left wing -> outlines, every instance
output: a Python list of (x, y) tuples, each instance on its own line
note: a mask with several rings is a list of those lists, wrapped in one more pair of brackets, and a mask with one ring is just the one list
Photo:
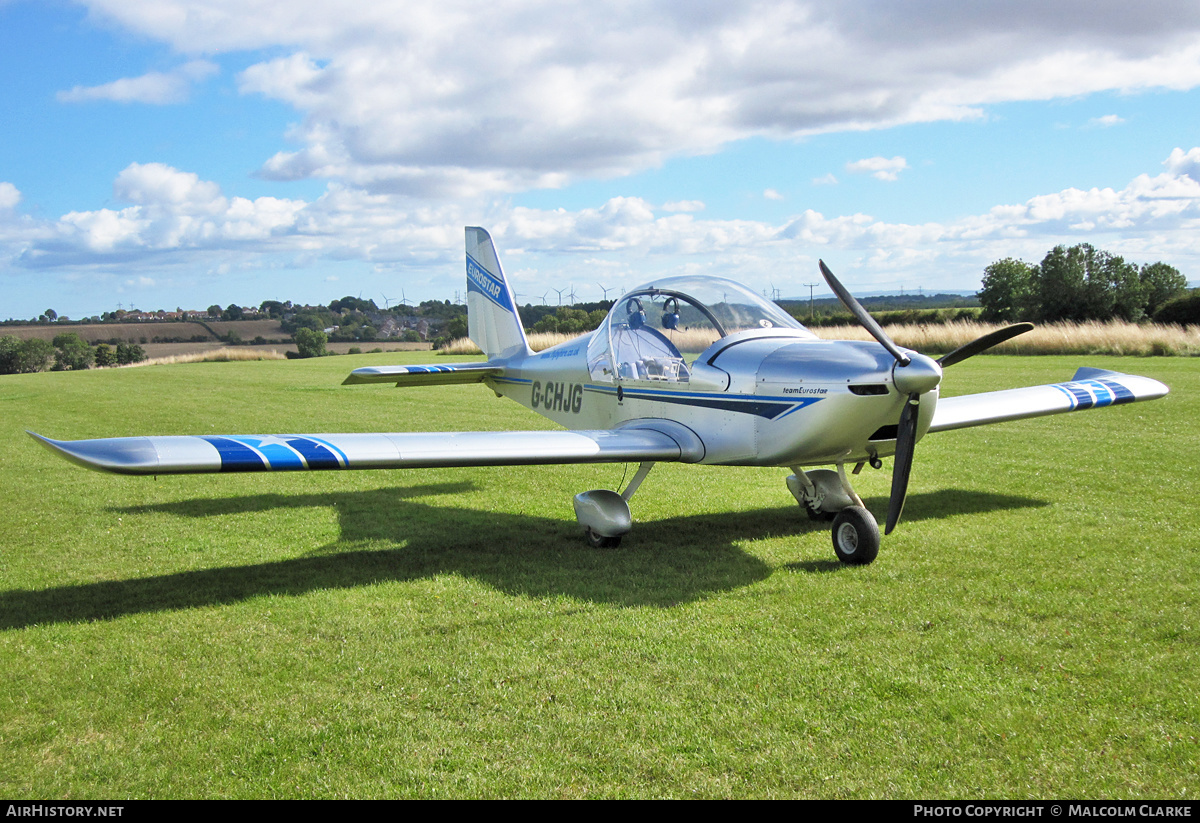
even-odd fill
[(1155, 379), (1092, 368), (1080, 368), (1069, 382), (990, 392), (939, 399), (929, 431), (934, 432), (1121, 404), (1158, 398), (1168, 394), (1168, 387)]
[(126, 474), (153, 474), (439, 467), (616, 462), (697, 462), (704, 457), (704, 445), (692, 430), (668, 420), (640, 420), (633, 424), (613, 430), (571, 431), (323, 434), (309, 435), (154, 436), (58, 441), (28, 432), (42, 444), (71, 461), (91, 469)]

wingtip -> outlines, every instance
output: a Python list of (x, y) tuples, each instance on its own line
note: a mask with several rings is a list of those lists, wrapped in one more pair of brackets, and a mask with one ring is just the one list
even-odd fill
[(72, 462), (90, 468), (97, 468), (94, 464), (83, 458), (68, 447), (67, 443), (63, 441), (58, 441), (41, 435), (31, 430), (25, 430), (28, 435), (43, 446), (54, 453)]
[(25, 433), (38, 442), (56, 451), (60, 451), (55, 444), (58, 442), (37, 433), (31, 430), (25, 430)]
[(86, 468), (103, 472), (126, 474), (142, 474), (157, 473), (158, 461), (157, 452), (147, 438), (141, 437), (62, 441), (52, 439), (28, 430), (28, 434), (48, 449), (71, 462)]

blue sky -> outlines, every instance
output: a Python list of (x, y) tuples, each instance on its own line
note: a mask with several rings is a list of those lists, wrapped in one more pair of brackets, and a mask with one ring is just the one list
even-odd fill
[(488, 226), (522, 301), (573, 284), (580, 300), (666, 274), (713, 273), (804, 296), (820, 256), (858, 293), (893, 289), (974, 290), (987, 263), (1009, 255), (1035, 262), (1057, 243), (1089, 242), (1140, 263), (1164, 260), (1200, 281), (1200, 11), (1194, 3), (1028, 2), (639, 2), (544, 3), (539, 0), (501, 0), (490, 4), (389, 0), (347, 7), (309, 0), (0, 0), (0, 60), (6, 128), (0, 130), (0, 317), (31, 317), (50, 307), (74, 318), (122, 307), (167, 309), (280, 299), (326, 303), (347, 293), (382, 300), (448, 298), (463, 290), (462, 225)]

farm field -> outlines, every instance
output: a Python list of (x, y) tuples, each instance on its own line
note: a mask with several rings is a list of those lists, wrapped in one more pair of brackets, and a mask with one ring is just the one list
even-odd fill
[[(131, 478), (87, 472), (49, 453), (22, 431), (69, 439), (133, 434), (540, 429), (554, 425), (476, 385), (413, 389), (339, 385), (352, 367), (434, 361), (431, 351), (287, 361), (206, 363), (0, 377), (0, 496), (6, 508), (0, 532), (0, 793), (11, 798), (370, 797), (1193, 798), (1200, 766), (1200, 521), (1200, 473), (1180, 446), (1200, 425), (1200, 361), (1194, 358), (979, 356), (947, 370), (942, 392), (951, 395), (1068, 379), (1080, 364), (1149, 375), (1173, 390), (1159, 401), (932, 435), (919, 442), (904, 518), (870, 567), (843, 567), (834, 557), (826, 524), (811, 524), (785, 489), (786, 470), (659, 465), (631, 503), (637, 524), (618, 550), (589, 550), (576, 530), (570, 497), (588, 488), (618, 488), (634, 468), (618, 465)], [(854, 485), (879, 520), (885, 516), (891, 459), (881, 471), (864, 470)]]

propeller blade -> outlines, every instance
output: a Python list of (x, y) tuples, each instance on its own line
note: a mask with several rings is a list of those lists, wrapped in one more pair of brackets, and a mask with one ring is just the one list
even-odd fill
[(890, 534), (900, 519), (905, 502), (914, 453), (919, 406), (919, 395), (914, 394), (909, 396), (901, 415), (898, 427), (896, 448), (885, 533)]
[(1019, 323), (987, 334), (956, 349), (937, 360), (938, 365), (945, 368), (982, 352), (1007, 340), (1034, 329), (1033, 323)]
[(895, 358), (900, 365), (908, 365), (910, 358), (904, 354), (878, 324), (862, 306), (837, 279), (823, 262), (819, 260), (819, 267), (826, 281), (842, 303), (855, 317), (862, 326)]

